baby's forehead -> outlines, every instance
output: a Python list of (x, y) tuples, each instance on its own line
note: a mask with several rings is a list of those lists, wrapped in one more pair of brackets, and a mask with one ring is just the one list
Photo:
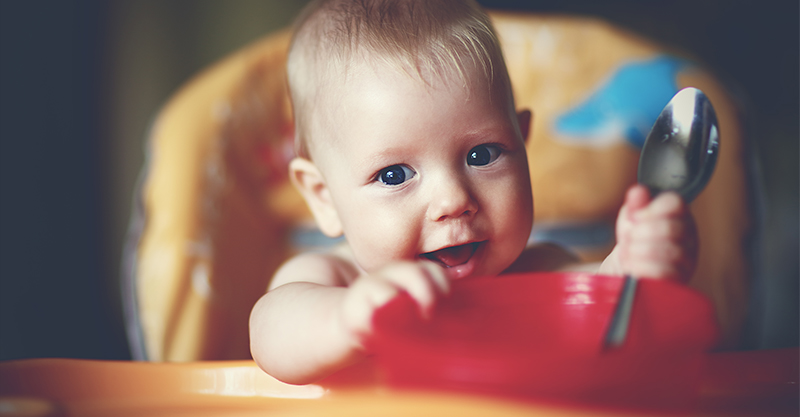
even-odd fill
[[(320, 94), (327, 97), (315, 101), (313, 119), (314, 128), (309, 148), (313, 160), (348, 149), (352, 139), (351, 133), (364, 131), (363, 126), (373, 126), (369, 122), (380, 121), (380, 126), (394, 126), (402, 130), (404, 125), (402, 121), (423, 120), (413, 116), (416, 109), (421, 108), (432, 109), (427, 114), (438, 114), (437, 107), (430, 108), (431, 99), (437, 102), (445, 96), (457, 104), (463, 101), (465, 107), (468, 102), (486, 108), (486, 114), (503, 107), (511, 117), (513, 110), (513, 101), (508, 90), (503, 83), (493, 82), (474, 70), (463, 80), (456, 74), (420, 74), (405, 68), (365, 61), (353, 65), (346, 76), (331, 77), (325, 86), (320, 86)], [(440, 116), (435, 116), (426, 126), (437, 128), (438, 122), (430, 122)]]
[[(313, 104), (315, 113), (345, 110), (356, 100), (362, 102), (376, 97), (390, 99), (399, 95), (407, 102), (430, 95), (458, 95), (469, 96), (478, 90), (491, 91), (492, 87), (488, 79), (472, 71), (467, 71), (463, 74), (453, 71), (441, 71), (435, 72), (411, 68), (400, 63), (366, 57), (362, 59), (354, 59), (345, 66), (328, 67), (329, 74), (320, 78), (319, 84), (315, 87), (318, 98)], [(406, 94), (410, 89), (415, 94)]]
[[(306, 142), (307, 149), (312, 159), (318, 159), (319, 155), (335, 149), (347, 139), (330, 134), (332, 130), (337, 130), (344, 123), (342, 115), (351, 114), (355, 109), (350, 108), (350, 100), (342, 100), (345, 96), (358, 98), (373, 95), (373, 91), (396, 92), (394, 88), (398, 83), (415, 90), (420, 101), (424, 95), (456, 95), (467, 98), (477, 96), (490, 97), (485, 106), (505, 106), (510, 113), (514, 113), (512, 92), (504, 71), (487, 74), (478, 64), (466, 63), (458, 69), (451, 66), (434, 69), (419, 67), (413, 67), (403, 60), (365, 49), (357, 54), (351, 54), (346, 61), (336, 58), (332, 59), (327, 65), (318, 65), (316, 70), (326, 72), (314, 77), (316, 85), (308, 85), (310, 91), (314, 91), (315, 99), (307, 101), (304, 117), (310, 124)], [(405, 100), (406, 105), (414, 107), (414, 100)], [(362, 99), (356, 104), (363, 105)]]
[[(486, 74), (479, 65), (466, 64), (458, 68), (451, 66), (436, 68), (409, 65), (406, 61), (370, 51), (366, 51), (346, 61), (325, 66), (326, 75), (317, 78), (319, 81), (315, 88), (320, 97), (325, 96), (328, 100), (317, 100), (324, 111), (332, 106), (336, 108), (342, 105), (338, 98), (357, 89), (363, 90), (371, 87), (377, 90), (401, 84), (424, 90), (431, 94), (444, 94), (472, 96), (476, 93), (488, 92), (491, 98), (511, 99), (512, 93), (509, 83), (497, 74)], [(369, 79), (369, 84), (364, 84), (365, 79)]]

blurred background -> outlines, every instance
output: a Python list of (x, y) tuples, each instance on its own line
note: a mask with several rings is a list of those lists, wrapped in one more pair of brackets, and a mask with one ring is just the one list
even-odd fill
[[(0, 4), (0, 315), (0, 360), (39, 357), (129, 359), (119, 304), (120, 261), (134, 187), (145, 157), (144, 138), (151, 120), (168, 97), (197, 72), (235, 50), (276, 29), (288, 25), (305, 2), (269, 0), (74, 0), (17, 2), (2, 0)], [(761, 166), (765, 195), (763, 254), (764, 281), (753, 292), (762, 302), (751, 314), (745, 348), (767, 348), (798, 345), (798, 258), (799, 131), (798, 8), (797, 0), (673, 0), (667, 1), (593, 0), (485, 1), (486, 7), (598, 16), (697, 56), (741, 96), (752, 118), (752, 136)]]

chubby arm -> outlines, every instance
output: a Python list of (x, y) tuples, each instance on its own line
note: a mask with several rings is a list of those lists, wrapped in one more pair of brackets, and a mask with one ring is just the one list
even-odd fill
[(326, 365), (345, 364), (358, 359), (356, 343), (343, 328), (338, 310), (346, 291), (341, 280), (346, 271), (335, 258), (318, 255), (302, 255), (294, 258), (282, 266), (273, 278), (270, 290), (255, 304), (250, 317), (250, 334), (251, 354), (260, 367), (273, 376), (290, 383), (300, 383), (315, 379), (327, 373)]
[(250, 318), (251, 353), (260, 367), (271, 375), (285, 382), (299, 384), (312, 382), (360, 360), (366, 355), (362, 341), (370, 333), (373, 313), (401, 291), (407, 291), (417, 302), (424, 312), (430, 311), (438, 294), (447, 291), (448, 285), (443, 269), (430, 262), (403, 262), (391, 264), (371, 274), (361, 273), (347, 261), (332, 255), (308, 254), (294, 258), (281, 267), (274, 277), (270, 290), (255, 305)]
[(631, 274), (635, 276), (662, 279), (669, 279), (685, 283), (691, 278), (696, 268), (698, 248), (698, 240), (694, 220), (686, 204), (679, 195), (673, 192), (662, 193), (651, 200), (648, 189), (641, 185), (635, 185), (628, 190), (624, 204), (620, 211), (616, 225), (616, 236), (617, 242), (613, 250), (601, 265), (598, 272), (602, 274), (617, 275)]

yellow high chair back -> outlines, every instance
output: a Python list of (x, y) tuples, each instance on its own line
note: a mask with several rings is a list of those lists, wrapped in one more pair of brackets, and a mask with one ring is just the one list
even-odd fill
[[(285, 85), (285, 60), (290, 34), (282, 31), (265, 38), (221, 61), (186, 84), (162, 109), (148, 137), (149, 153), (133, 216), (124, 277), (127, 326), (135, 359), (182, 361), (249, 358), (248, 323), (249, 310), (266, 289), (273, 271), (294, 252), (330, 243), (314, 227), (308, 210), (287, 179), (287, 165), (293, 155), (291, 112)], [(528, 151), (535, 205), (533, 240), (556, 240), (591, 260), (601, 260), (613, 245), (613, 223), (627, 188), (636, 181), (638, 157), (643, 141), (661, 109), (679, 89), (691, 85), (704, 91), (714, 104), (720, 123), (721, 143), (717, 169), (706, 190), (692, 203), (701, 241), (699, 267), (690, 284), (711, 297), (716, 307), (727, 345), (735, 344), (743, 323), (750, 266), (746, 252), (753, 223), (746, 172), (746, 156), (739, 113), (730, 95), (710, 74), (685, 57), (598, 20), (561, 16), (491, 13), (506, 56), (518, 108), (531, 108), (534, 116)]]

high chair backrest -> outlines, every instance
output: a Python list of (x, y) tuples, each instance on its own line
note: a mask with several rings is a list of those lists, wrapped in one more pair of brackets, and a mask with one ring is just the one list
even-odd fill
[[(293, 124), (285, 83), (285, 59), (291, 33), (284, 31), (269, 36), (229, 56), (188, 82), (161, 110), (148, 137), (148, 158), (137, 193), (123, 275), (129, 336), (135, 359), (180, 361), (249, 358), (248, 319), (252, 305), (264, 292), (275, 269), (293, 253), (331, 243), (316, 230), (302, 199), (287, 180), (287, 164), (293, 156)], [(692, 203), (701, 241), (699, 267), (690, 284), (713, 298), (728, 345), (736, 342), (743, 322), (750, 267), (747, 250), (753, 225), (746, 165), (748, 160), (738, 108), (729, 93), (714, 77), (689, 58), (597, 19), (517, 13), (491, 13), (503, 47), (518, 107), (531, 109), (534, 115), (528, 151), (535, 206), (533, 240), (551, 240), (566, 245), (588, 260), (601, 260), (613, 246), (613, 223), (627, 188), (635, 182), (639, 151), (655, 118), (674, 93), (686, 86), (698, 87), (710, 97), (720, 121), (721, 147), (716, 171), (705, 191)]]

